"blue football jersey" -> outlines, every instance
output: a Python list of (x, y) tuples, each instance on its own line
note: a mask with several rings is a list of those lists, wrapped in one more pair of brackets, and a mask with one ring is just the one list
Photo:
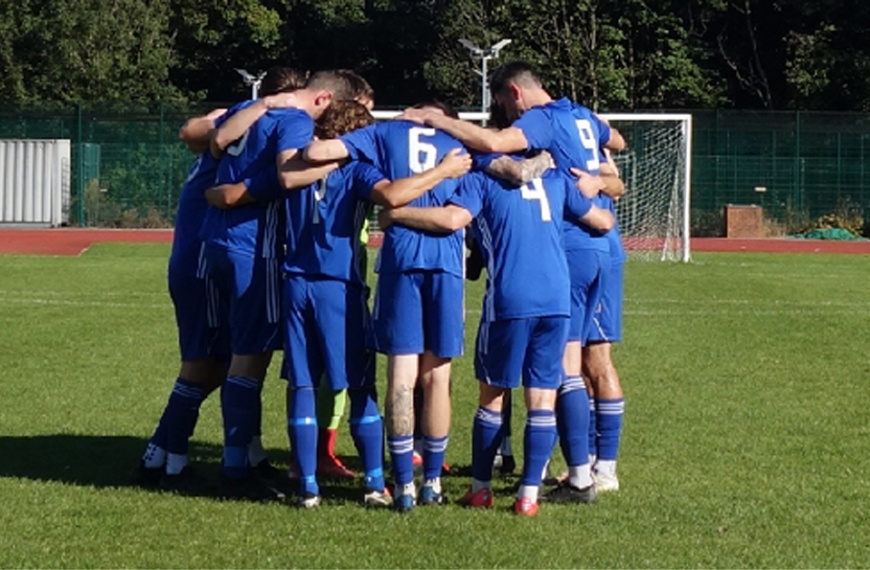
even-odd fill
[[(229, 145), (220, 161), (217, 174), (217, 184), (244, 182), (248, 183), (252, 180), (262, 180), (276, 170), (276, 155), (285, 150), (304, 147), (313, 137), (313, 120), (306, 112), (296, 109), (271, 110), (254, 123), (241, 138)], [(283, 193), (275, 174), (274, 185), (257, 188), (255, 203), (229, 209), (209, 208), (203, 228), (202, 237), (208, 243), (229, 249), (267, 257), (280, 256), (283, 250), (284, 214), (281, 204)], [(230, 109), (225, 116), (230, 116), (254, 101), (246, 101)]]
[(197, 157), (191, 166), (181, 190), (176, 215), (172, 248), (169, 264), (170, 271), (192, 276), (200, 274), (199, 270), (201, 249), (201, 241), (199, 234), (209, 206), (204, 196), (204, 191), (214, 185), (218, 162), (212, 156), (210, 152), (206, 151)]
[(627, 255), (623, 245), (616, 220), (617, 214), (614, 200), (606, 195), (602, 195), (603, 208), (608, 209), (612, 214), (614, 218), (614, 227), (604, 235), (608, 243), (611, 262), (623, 262), (627, 259)]
[[(462, 143), (444, 132), (407, 121), (386, 121), (357, 130), (340, 137), (352, 158), (372, 163), (391, 180), (408, 177), (435, 167), (451, 149), (463, 148)], [(394, 273), (417, 269), (443, 270), (462, 277), (464, 268), (463, 232), (459, 231), (449, 234), (430, 233), (394, 224), (385, 231), (383, 242), (375, 269), (379, 273)], [(434, 188), (407, 205), (413, 207), (430, 207), (443, 206), (458, 189), (459, 180), (449, 179), (443, 181)]]
[[(546, 150), (552, 155), (557, 170), (570, 177), (570, 168), (575, 167), (594, 175), (599, 174), (601, 158), (599, 149), (610, 139), (610, 128), (589, 109), (566, 98), (562, 98), (542, 106), (533, 107), (514, 122), (513, 126), (522, 130), (529, 144), (528, 150)], [(565, 225), (565, 247), (570, 250), (579, 249), (598, 249), (608, 252), (609, 246), (601, 234), (578, 223), (573, 222)]]
[(363, 258), (366, 253), (359, 239), (372, 188), (378, 182), (386, 178), (381, 172), (370, 164), (354, 161), (334, 170), (324, 179), (304, 189), (287, 191), (287, 252), (283, 268), (286, 273), (327, 277), (353, 283), (360, 286), (365, 286), (365, 276), (362, 272)]
[(543, 176), (517, 188), (510, 183), (482, 173), (473, 173), (463, 178), (460, 191), (450, 201), (468, 210), (475, 218), (473, 227), (487, 264), (487, 290), (485, 295), (482, 319), (486, 321), (529, 317), (570, 315), (570, 279), (563, 243), (563, 216), (576, 218), (585, 215), (591, 207), (591, 202), (577, 191), (570, 179), (552, 170)]

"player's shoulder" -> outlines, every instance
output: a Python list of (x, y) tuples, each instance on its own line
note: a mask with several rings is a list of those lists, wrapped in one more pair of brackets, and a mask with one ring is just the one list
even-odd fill
[(313, 123), (314, 121), (312, 117), (304, 110), (295, 108), (280, 108), (278, 109), (270, 109), (265, 116), (273, 121), (284, 121), (308, 123)]
[(562, 191), (569, 186), (573, 186), (573, 180), (566, 174), (553, 167), (542, 174), (541, 179), (545, 187)]

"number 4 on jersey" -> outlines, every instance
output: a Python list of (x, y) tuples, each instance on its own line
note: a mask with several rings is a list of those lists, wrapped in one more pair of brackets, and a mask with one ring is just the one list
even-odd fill
[(520, 187), (522, 198), (526, 200), (535, 200), (540, 201), (541, 211), (541, 218), (543, 222), (551, 222), (551, 210), (547, 195), (543, 186), (542, 179), (536, 178)]

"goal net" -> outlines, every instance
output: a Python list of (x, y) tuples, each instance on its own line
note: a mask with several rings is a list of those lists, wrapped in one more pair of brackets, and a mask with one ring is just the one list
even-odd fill
[(689, 216), (692, 118), (690, 114), (602, 114), (626, 139), (627, 149), (613, 155), (626, 186), (626, 192), (617, 204), (617, 215), (623, 243), (631, 258), (690, 261)]
[[(621, 237), (630, 259), (690, 261), (689, 212), (692, 120), (690, 114), (601, 114), (611, 125), (619, 130), (627, 142), (627, 149), (613, 155), (627, 190), (617, 204), (617, 215)], [(481, 112), (466, 112), (459, 115), (465, 120), (483, 122), (489, 114)], [(394, 117), (399, 111), (374, 111), (375, 118), (382, 120)]]

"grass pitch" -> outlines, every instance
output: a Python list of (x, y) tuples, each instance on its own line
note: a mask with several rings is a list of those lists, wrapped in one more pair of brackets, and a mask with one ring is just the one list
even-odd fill
[[(361, 508), (359, 489), (353, 485), (325, 486), (326, 505), (314, 511), (166, 495), (125, 487), (126, 476), (141, 454), (177, 373), (177, 351), (172, 310), (165, 287), (166, 246), (104, 244), (77, 258), (3, 256), (0, 266), (0, 567), (579, 567), (856, 568), (870, 565), (870, 453), (868, 329), (870, 258), (826, 255), (698, 254), (691, 265), (630, 262), (626, 269), (625, 340), (614, 353), (628, 397), (619, 471), (623, 489), (589, 507), (543, 506), (536, 519), (519, 519), (508, 514), (515, 478), (497, 480), (495, 510), (473, 513), (455, 506), (420, 508), (407, 516)], [(476, 394), (470, 355), (454, 363), (454, 428), (447, 460), (456, 467), (470, 463), (470, 429)], [(191, 452), (194, 465), (215, 477), (220, 455), (220, 419), (216, 398), (205, 402)], [(264, 441), (276, 463), (286, 465), (283, 389), (273, 367), (264, 395)], [(468, 293), (467, 354), (471, 354), (483, 285), (471, 284)], [(450, 497), (459, 498), (469, 480), (453, 476), (445, 479)], [(346, 426), (338, 442), (341, 455), (354, 455)], [(516, 447), (521, 447), (522, 413), (513, 421)]]

